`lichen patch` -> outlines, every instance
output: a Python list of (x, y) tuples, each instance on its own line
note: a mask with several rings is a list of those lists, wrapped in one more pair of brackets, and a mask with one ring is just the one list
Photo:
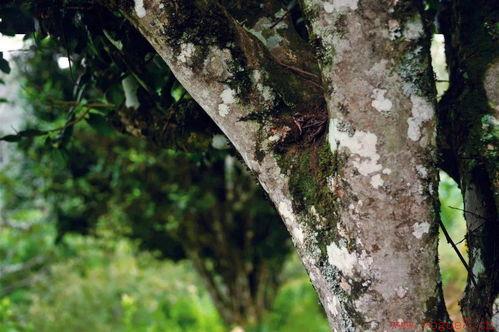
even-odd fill
[(402, 286), (400, 286), (396, 289), (396, 293), (399, 298), (404, 298), (406, 296), (407, 292), (407, 288)]
[(422, 165), (416, 165), (416, 167), (415, 167), (418, 174), (423, 178), (427, 178), (428, 176), (428, 170)]
[(372, 186), (376, 189), (377, 189), (383, 185), (384, 184), (384, 180), (382, 179), (380, 174), (373, 175), (370, 182)]
[(230, 107), (224, 104), (220, 104), (218, 107), (218, 112), (220, 116), (224, 117), (228, 115), (230, 111)]
[(348, 276), (353, 277), (354, 266), (357, 265), (357, 257), (355, 253), (350, 253), (346, 247), (338, 247), (334, 242), (326, 247), (328, 258), (328, 262), (340, 270), (344, 275)]
[(333, 316), (337, 316), (338, 314), (338, 305), (339, 305), (337, 297), (334, 295), (329, 295), (326, 300), (326, 305), (327, 309)]
[(412, 233), (417, 239), (421, 239), (423, 235), (429, 232), (430, 224), (427, 222), (420, 222), (422, 223), (417, 223), (413, 225), (413, 233)]
[(421, 126), (426, 122), (432, 119), (434, 115), (433, 105), (424, 98), (416, 95), (411, 95), (412, 108), (411, 110), (412, 116), (407, 119), (408, 127), (407, 134), (409, 138), (413, 141), (418, 141), (421, 137)]
[(358, 0), (334, 0), (331, 2), (325, 2), (324, 5), (324, 10), (328, 13), (332, 13), (336, 11), (341, 12), (341, 11), (352, 10), (356, 10), (358, 7)]
[(220, 95), (222, 102), (218, 107), (219, 112), (218, 112), (220, 116), (225, 117), (230, 111), (230, 107), (228, 106), (236, 102), (235, 93), (235, 91), (230, 88), (225, 88)]
[(225, 89), (221, 94), (222, 95), (220, 95), (224, 104), (231, 104), (235, 102), (235, 91), (229, 88)]
[(385, 95), (387, 91), (388, 90), (380, 89), (374, 89), (372, 92), (371, 98), (373, 99), (371, 103), (372, 107), (374, 108), (381, 113), (386, 114), (391, 110), (393, 105), (390, 99), (386, 98)]
[(408, 21), (404, 27), (403, 35), (406, 39), (410, 40), (414, 40), (420, 38), (422, 35), (424, 31), (423, 29), (423, 25), (421, 19), (419, 15), (416, 15), (412, 20)]
[(184, 63), (188, 63), (188, 62), (194, 54), (195, 50), (195, 48), (194, 44), (190, 43), (184, 43), (186, 44), (181, 44), (180, 49), (180, 53), (178, 56), (178, 60)]
[(295, 238), (300, 244), (304, 242), (304, 235), (302, 229), (298, 227), (294, 227), (292, 230), (292, 234), (293, 238)]
[(298, 244), (302, 244), (304, 241), (304, 233), (303, 231), (296, 221), (296, 218), (292, 208), (291, 202), (281, 201), (278, 206), (278, 210), (283, 219), (285, 220), (287, 225), (290, 230), (292, 237)]
[[(352, 153), (351, 159), (353, 165), (361, 175), (368, 176), (382, 170), (383, 166), (379, 163), (380, 156), (377, 152), (376, 148), (377, 142), (377, 136), (373, 133), (357, 130), (352, 133), (352, 130), (343, 125), (339, 119), (330, 119), (329, 133), (328, 137), (331, 149), (333, 153), (339, 148), (344, 148), (348, 150)], [(370, 180), (370, 184), (376, 189), (383, 185), (383, 180), (379, 174), (374, 174)]]
[(146, 9), (145, 9), (143, 0), (134, 0), (134, 8), (136, 15), (140, 18), (142, 18), (146, 16)]

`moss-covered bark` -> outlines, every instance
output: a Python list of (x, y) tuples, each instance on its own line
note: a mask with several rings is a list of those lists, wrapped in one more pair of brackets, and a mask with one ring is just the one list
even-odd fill
[(168, 64), (180, 82), (230, 139), (250, 169), (256, 174), (280, 213), (322, 302), (332, 328), (342, 331), (387, 330), (399, 323), (414, 324), (414, 330), (423, 329), (421, 324), (447, 320), (438, 282), (437, 247), (437, 225), (433, 209), (437, 179), (434, 156), (434, 95), (429, 64), (428, 39), (416, 7), (409, 1), (301, 1), (309, 22), (314, 53), (288, 25), (269, 23), (283, 16), (275, 1), (266, 1), (260, 13), (248, 2), (247, 12), (257, 16), (244, 20), (243, 2), (150, 0), (138, 11), (130, 4), (121, 8)]

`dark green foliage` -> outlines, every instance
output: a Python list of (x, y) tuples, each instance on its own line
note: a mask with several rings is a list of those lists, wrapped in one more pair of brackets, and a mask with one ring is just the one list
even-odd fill
[[(194, 132), (199, 140), (204, 139), (215, 131), (215, 127), (205, 114), (197, 107), (190, 107), (189, 115), (180, 117), (176, 114), (178, 98), (189, 100), (189, 96), (171, 73), (166, 65), (138, 32), (119, 14), (113, 13), (93, 2), (61, 1), (35, 2), (11, 1), (0, 5), (0, 14), (4, 22), (0, 30), (3, 34), (20, 28), (4, 19), (15, 19), (26, 23), (22, 30), (33, 43), (32, 49), (36, 49), (40, 61), (44, 61), (47, 67), (38, 66), (32, 76), (38, 82), (37, 86), (46, 88), (45, 100), (35, 99), (39, 108), (66, 109), (66, 124), (53, 129), (52, 144), (63, 145), (68, 142), (75, 124), (82, 120), (86, 120), (106, 131), (103, 120), (116, 120), (121, 113), (125, 112), (122, 80), (127, 77), (132, 77), (138, 83), (137, 96), (140, 105), (134, 120), (138, 117), (144, 121), (148, 120), (167, 119), (169, 135), (147, 132), (145, 136), (152, 137), (156, 144), (167, 146), (188, 145), (190, 136), (187, 132)], [(56, 62), (49, 61), (59, 57), (68, 57), (70, 62), (69, 75), (58, 69)], [(90, 108), (98, 109), (105, 116), (98, 119), (95, 115), (83, 116)], [(56, 86), (42, 85), (47, 81), (52, 81)], [(109, 121), (118, 128), (123, 127), (116, 121)], [(30, 94), (35, 95), (40, 91), (30, 90)], [(45, 112), (48, 121), (52, 112)], [(54, 79), (50, 79), (49, 75), (54, 75)]]
[(1, 51), (0, 54), (0, 71), (1, 71), (8, 74), (9, 72), (10, 74), (10, 67), (8, 61), (3, 58), (3, 55)]

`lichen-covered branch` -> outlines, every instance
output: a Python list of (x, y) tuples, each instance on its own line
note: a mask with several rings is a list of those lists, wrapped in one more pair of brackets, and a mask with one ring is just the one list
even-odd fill
[[(321, 52), (319, 61), (326, 88), (325, 94), (330, 118), (328, 140), (333, 153), (341, 162), (335, 174), (328, 179), (329, 186), (336, 194), (337, 216), (332, 237), (326, 245), (329, 262), (340, 277), (340, 289), (327, 299), (326, 309), (331, 317), (337, 317), (333, 324), (340, 330), (346, 330), (345, 322), (375, 330), (390, 329), (390, 322), (416, 324), (413, 329), (421, 328), (421, 323), (447, 320), (440, 288), (437, 258), (437, 215), (435, 210), (437, 174), (435, 162), (435, 129), (434, 110), (435, 96), (430, 64), (428, 36), (423, 26), (418, 8), (410, 1), (360, 1), (356, 0), (334, 1), (303, 0), (303, 6), (311, 28), (311, 38)], [(344, 318), (344, 312), (356, 311), (356, 316), (350, 322)]]
[(414, 330), (422, 330), (425, 323), (447, 320), (438, 279), (437, 249), (436, 194), (434, 91), (429, 58), (428, 39), (418, 11), (411, 1), (303, 0), (302, 7), (309, 22), (314, 52), (299, 38), (277, 2), (264, 1), (260, 10), (251, 7), (255, 2), (135, 0), (134, 5), (118, 4), (119, 8), (140, 31), (167, 63), (179, 81), (229, 138), (269, 195), (283, 219), (325, 309), (332, 328), (342, 331), (388, 330), (401, 321), (414, 325)]

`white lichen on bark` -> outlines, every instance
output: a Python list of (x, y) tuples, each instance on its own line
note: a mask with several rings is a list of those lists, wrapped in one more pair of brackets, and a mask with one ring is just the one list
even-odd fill
[(413, 141), (417, 141), (420, 140), (422, 134), (421, 132), (421, 128), (424, 123), (431, 120), (434, 116), (434, 106), (423, 97), (418, 96), (414, 94), (410, 96), (412, 105), (411, 112), (412, 116), (407, 120), (408, 127), (407, 132), (408, 137)]
[(423, 24), (420, 15), (416, 15), (416, 16), (409, 20), (404, 27), (403, 36), (407, 39), (412, 40), (416, 40), (420, 38), (423, 34), (424, 30), (423, 29)]
[(422, 223), (417, 223), (413, 225), (413, 233), (412, 233), (417, 239), (421, 239), (423, 235), (428, 233), (430, 228), (430, 224), (427, 222), (420, 222)]
[(142, 18), (146, 16), (146, 10), (144, 6), (144, 0), (134, 0), (134, 8), (136, 15), (140, 18)]
[(178, 60), (184, 63), (188, 63), (193, 55), (194, 55), (195, 49), (195, 45), (191, 43), (183, 43), (185, 44), (181, 44), (181, 49), (180, 53), (178, 57)]
[(352, 277), (353, 275), (354, 267), (358, 265), (357, 258), (356, 254), (349, 252), (347, 248), (343, 247), (339, 247), (334, 243), (330, 243), (327, 247), (328, 260), (330, 264), (334, 266), (340, 270), (344, 275)]
[[(352, 163), (359, 173), (364, 176), (369, 176), (382, 170), (383, 166), (379, 163), (380, 156), (377, 152), (376, 148), (377, 142), (377, 137), (375, 134), (358, 130), (354, 132), (337, 119), (330, 119), (329, 132), (328, 136), (329, 144), (333, 153), (338, 149), (346, 149), (351, 153), (352, 159)], [(380, 173), (372, 175), (370, 181), (371, 185), (375, 188), (382, 186), (384, 182)]]
[(373, 99), (371, 105), (377, 110), (382, 113), (387, 114), (391, 110), (393, 105), (391, 101), (386, 97), (385, 96), (387, 90), (381, 89), (374, 89), (372, 92), (371, 98)]
[(218, 112), (220, 116), (224, 117), (229, 113), (230, 109), (230, 105), (235, 103), (236, 101), (235, 95), (235, 91), (228, 87), (224, 89), (220, 95), (221, 99), (222, 99), (222, 103), (218, 105)]
[(324, 10), (328, 13), (333, 13), (334, 11), (355, 10), (358, 8), (358, 0), (333, 0), (330, 2), (325, 2), (324, 5)]

